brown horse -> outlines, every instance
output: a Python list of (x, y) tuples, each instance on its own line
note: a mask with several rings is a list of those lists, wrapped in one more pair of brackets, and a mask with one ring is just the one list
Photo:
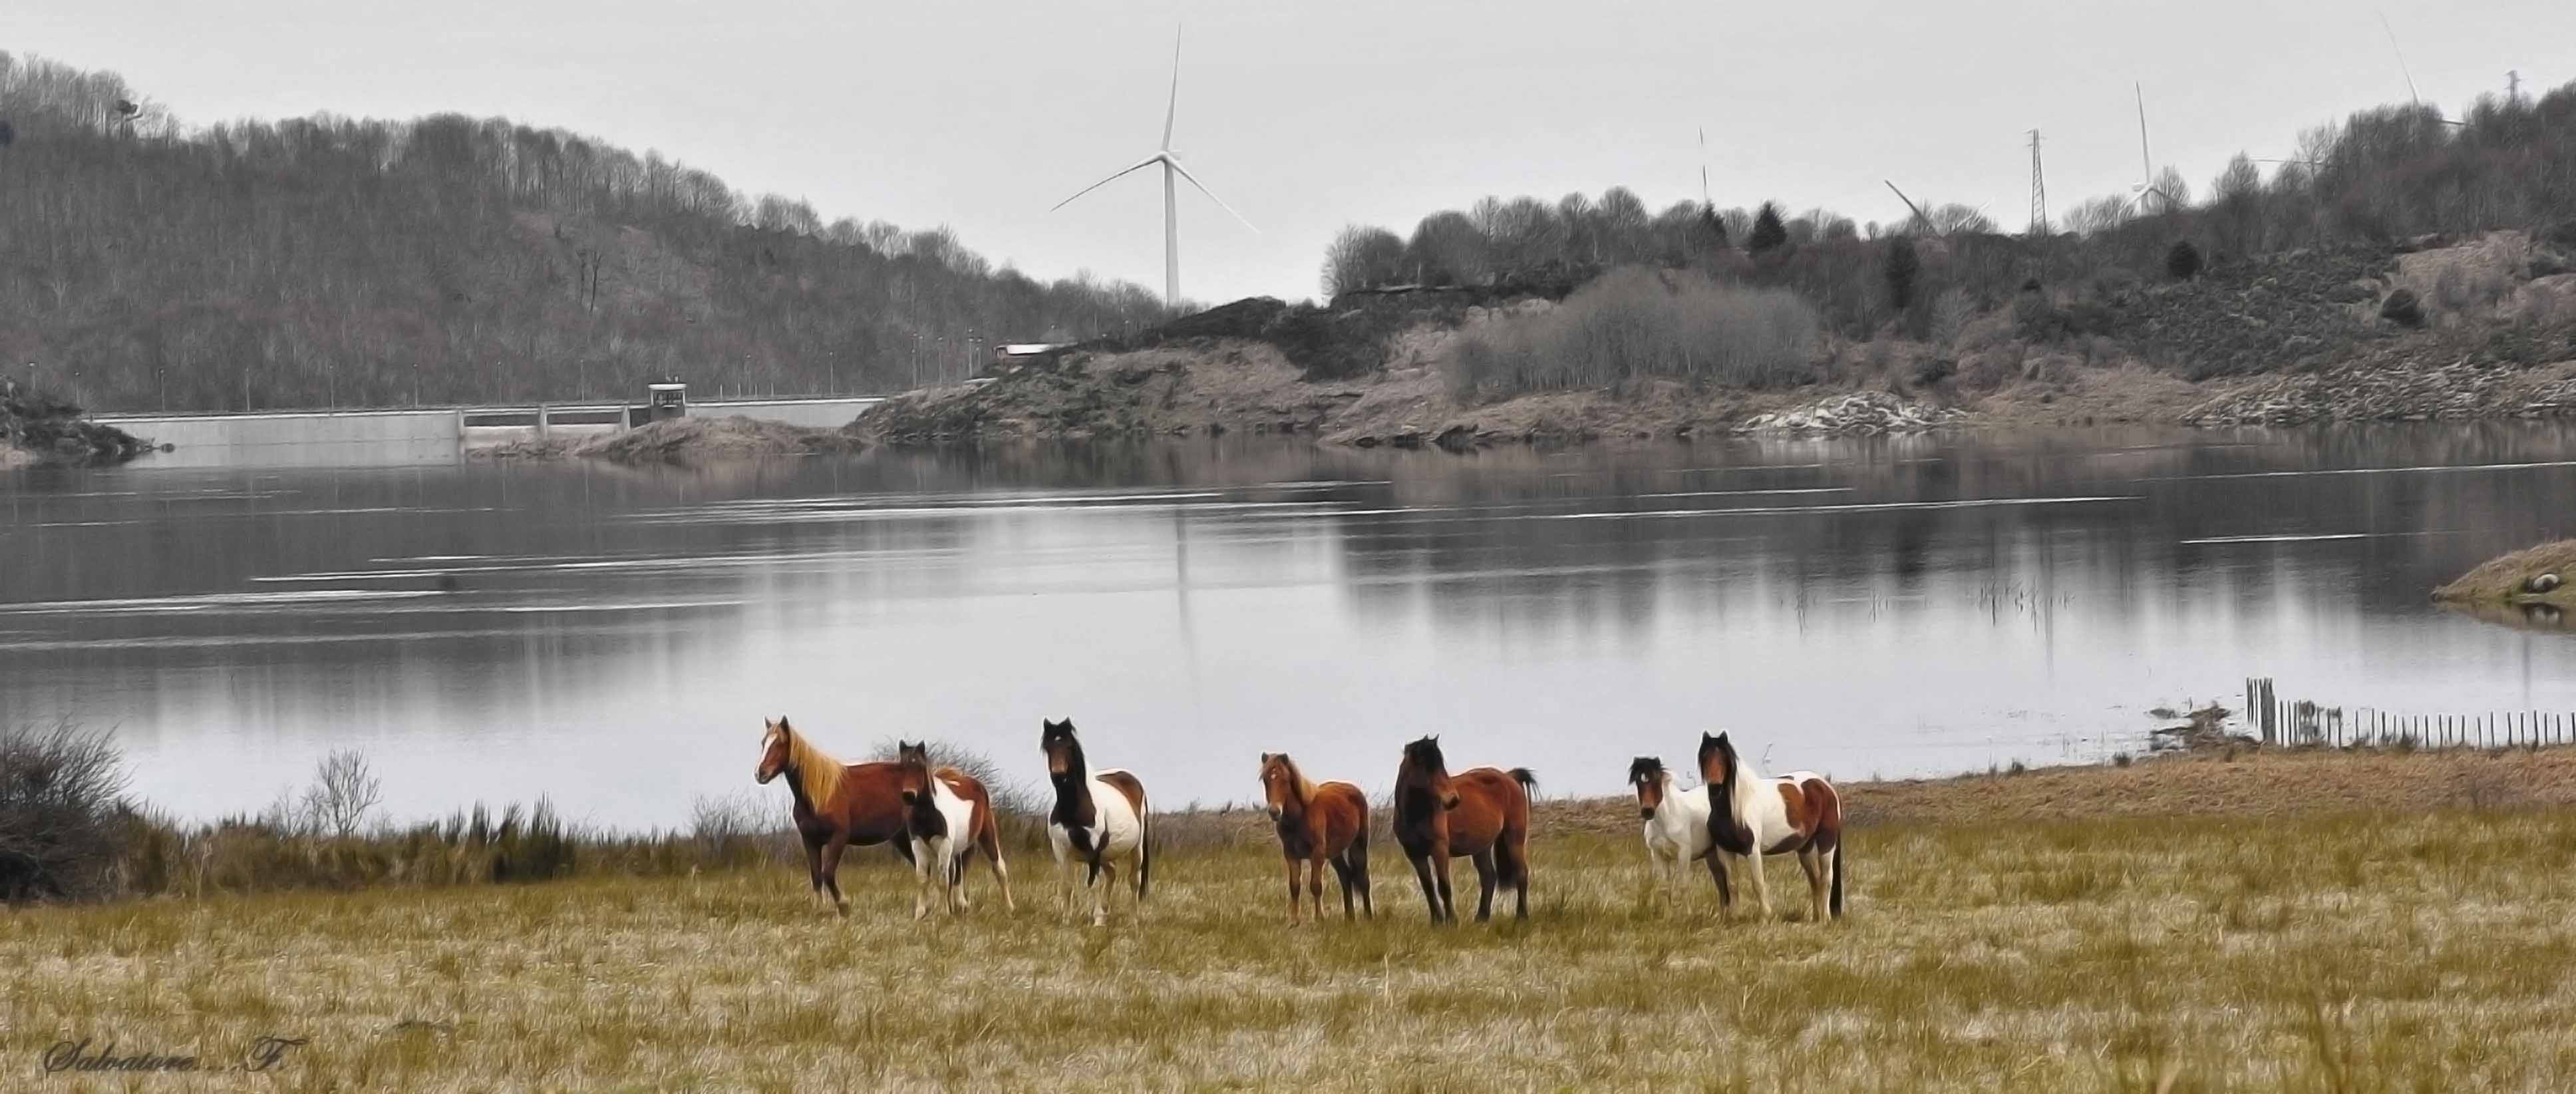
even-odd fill
[(891, 842), (908, 863), (912, 858), (906, 812), (899, 790), (898, 764), (885, 762), (843, 764), (792, 729), (786, 717), (765, 722), (762, 758), (754, 774), (762, 785), (785, 773), (793, 801), (792, 818), (806, 848), (813, 890), (819, 898), (827, 891), (836, 910), (846, 916), (849, 907), (837, 885), (837, 871), (844, 848)]
[(1499, 770), (1485, 766), (1450, 775), (1435, 736), (1427, 736), (1405, 746), (1394, 788), (1394, 836), (1411, 860), (1435, 922), (1455, 921), (1448, 859), (1458, 855), (1470, 856), (1479, 873), (1481, 892), (1476, 920), (1488, 921), (1497, 881), (1517, 890), (1517, 917), (1527, 919), (1528, 877), (1529, 792), (1536, 790), (1535, 776), (1526, 768)]
[(1373, 919), (1367, 856), (1367, 806), (1364, 794), (1353, 784), (1336, 781), (1317, 783), (1306, 778), (1285, 753), (1263, 753), (1259, 773), (1269, 812), (1275, 823), (1284, 856), (1292, 925), (1300, 921), (1299, 872), (1301, 862), (1308, 868), (1307, 888), (1318, 920), (1322, 916), (1321, 881), (1324, 865), (1329, 861), (1337, 876), (1344, 901), (1346, 921), (1354, 917), (1353, 892)]
[(1708, 825), (1715, 854), (1736, 855), (1748, 869), (1757, 909), (1767, 919), (1769, 910), (1763, 858), (1767, 855), (1795, 854), (1809, 881), (1812, 923), (1843, 915), (1842, 814), (1838, 793), (1823, 776), (1803, 770), (1773, 777), (1762, 776), (1739, 755), (1724, 731), (1713, 736), (1704, 733), (1697, 757), (1712, 800)]
[(951, 914), (968, 906), (964, 886), (965, 869), (975, 849), (982, 850), (1008, 909), (1015, 910), (988, 792), (980, 780), (952, 766), (931, 769), (927, 743), (898, 742), (898, 788), (905, 807), (912, 855), (921, 886), (916, 895), (915, 919), (927, 913), (927, 892), (935, 875), (942, 888), (944, 906)]

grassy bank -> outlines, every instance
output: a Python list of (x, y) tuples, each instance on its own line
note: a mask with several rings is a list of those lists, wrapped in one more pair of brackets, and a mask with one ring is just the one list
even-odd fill
[[(2562, 1018), (2576, 998), (2575, 814), (2555, 806), (2569, 781), (2559, 753), (2205, 758), (1853, 788), (1852, 915), (1840, 924), (1721, 922), (1704, 879), (1673, 909), (1650, 897), (1635, 836), (1614, 802), (1550, 803), (1537, 828), (1532, 921), (1434, 930), (1393, 846), (1377, 846), (1379, 919), (1288, 929), (1275, 856), (1243, 813), (1176, 826), (1145, 911), (1097, 932), (1057, 917), (1044, 856), (1014, 843), (1020, 910), (1005, 913), (981, 870), (970, 879), (978, 908), (964, 920), (911, 923), (909, 879), (882, 850), (852, 856), (846, 921), (813, 905), (799, 870), (773, 866), (666, 877), (592, 876), (534, 886), (385, 888), (30, 908), (0, 919), (0, 962), (15, 971), (0, 1007), (0, 1069), (35, 1078), (47, 1048), (65, 1039), (226, 1060), (264, 1035), (307, 1038), (273, 1072), (282, 1088), (543, 1089), (590, 1087), (876, 1089), (971, 1083), (1105, 1088), (1310, 1085), (1407, 1089), (1678, 1086), (1726, 1090), (1991, 1088), (2077, 1090), (2545, 1088), (2576, 1069), (2576, 1039)], [(1773, 869), (1779, 911), (1796, 906), (1793, 866)], [(2259, 803), (2203, 786), (2278, 788)], [(2142, 815), (2102, 816), (2098, 807), (2135, 799)]]
[(1117, 1089), (1310, 1084), (1420, 1089), (1681, 1085), (1709, 1089), (2310, 1089), (2539, 1088), (2576, 1068), (2576, 1037), (2566, 1029), (2576, 896), (2562, 881), (2576, 854), (2576, 816), (2455, 812), (2425, 815), (1893, 826), (1871, 829), (1852, 846), (1853, 916), (1829, 929), (1788, 922), (1720, 924), (1703, 881), (1677, 910), (1650, 902), (1631, 837), (1542, 833), (1532, 922), (1435, 931), (1385, 854), (1377, 921), (1292, 930), (1282, 924), (1274, 855), (1254, 846), (1173, 855), (1143, 916), (1097, 932), (1054, 918), (1036, 857), (1020, 856), (1021, 911), (1007, 914), (978, 878), (979, 909), (964, 921), (911, 924), (905, 878), (876, 854), (851, 872), (852, 918), (820, 913), (789, 870), (694, 878), (605, 878), (509, 889), (390, 890), (31, 910), (0, 922), (0, 957), (11, 969), (0, 1048), (12, 1073), (32, 1077), (46, 1048), (68, 1038), (216, 1058), (269, 1034), (309, 1039), (276, 1072), (285, 1088), (548, 1089), (594, 1086), (867, 1089), (973, 1082)]

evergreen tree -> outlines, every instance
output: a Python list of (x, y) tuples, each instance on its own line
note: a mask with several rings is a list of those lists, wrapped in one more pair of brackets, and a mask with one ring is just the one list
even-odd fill
[(1889, 240), (1884, 269), (1884, 275), (1892, 308), (1900, 312), (1907, 310), (1913, 298), (1920, 267), (1920, 261), (1910, 235), (1900, 234)]
[(1760, 208), (1748, 240), (1747, 248), (1750, 253), (1758, 256), (1784, 246), (1788, 240), (1788, 233), (1775, 205), (1766, 201)]

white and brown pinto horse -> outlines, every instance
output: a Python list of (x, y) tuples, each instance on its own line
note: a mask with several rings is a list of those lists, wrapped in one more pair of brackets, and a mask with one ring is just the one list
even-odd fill
[(1724, 861), (1712, 851), (1714, 844), (1710, 829), (1711, 797), (1708, 786), (1680, 789), (1674, 776), (1657, 757), (1636, 757), (1628, 773), (1639, 802), (1650, 880), (1663, 884), (1672, 899), (1679, 901), (1687, 862), (1705, 861), (1723, 904), (1731, 904), (1732, 897)]
[(1147, 799), (1140, 779), (1123, 769), (1090, 769), (1071, 720), (1043, 722), (1042, 746), (1055, 799), (1048, 821), (1050, 841), (1059, 874), (1059, 908), (1069, 908), (1072, 901), (1072, 866), (1077, 860), (1087, 865), (1086, 885), (1094, 894), (1092, 921), (1095, 926), (1107, 924), (1107, 890), (1097, 883), (1105, 872), (1115, 886), (1118, 859), (1131, 861), (1136, 900), (1140, 907), (1148, 887), (1151, 859)]
[(1822, 776), (1804, 770), (1774, 777), (1762, 776), (1740, 757), (1724, 732), (1711, 736), (1704, 733), (1698, 755), (1704, 781), (1711, 789), (1710, 836), (1714, 850), (1741, 858), (1747, 867), (1757, 908), (1767, 918), (1769, 909), (1762, 859), (1767, 855), (1795, 854), (1807, 877), (1811, 895), (1811, 921), (1820, 923), (1843, 914), (1842, 817), (1838, 794)]
[(952, 766), (932, 768), (926, 743), (898, 742), (898, 789), (905, 806), (908, 833), (919, 886), (916, 892), (914, 919), (926, 916), (934, 875), (942, 890), (942, 909), (952, 915), (969, 907), (964, 881), (967, 864), (975, 850), (983, 851), (1008, 910), (1014, 907), (989, 794), (980, 780)]

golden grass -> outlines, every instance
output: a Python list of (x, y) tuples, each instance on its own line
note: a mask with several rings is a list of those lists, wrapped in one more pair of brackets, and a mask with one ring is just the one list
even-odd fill
[[(1105, 931), (1057, 915), (1043, 855), (1019, 854), (1021, 911), (1005, 915), (980, 870), (968, 918), (911, 923), (909, 878), (880, 850), (844, 870), (854, 914), (837, 920), (812, 903), (800, 871), (780, 869), (674, 878), (593, 877), (537, 886), (279, 894), (25, 910), (0, 919), (0, 1058), (16, 1089), (82, 1081), (39, 1072), (47, 1046), (68, 1038), (221, 1060), (265, 1034), (310, 1038), (262, 1081), (275, 1089), (878, 1089), (970, 1085), (1079, 1088), (1922, 1090), (2545, 1089), (2576, 1073), (2576, 812), (2543, 811), (1875, 825), (1851, 837), (1851, 917), (1837, 924), (1719, 922), (1704, 875), (1676, 910), (1650, 897), (1635, 836), (1539, 830), (1532, 921), (1434, 929), (1394, 847), (1377, 846), (1379, 918), (1289, 929), (1275, 851), (1241, 842), (1169, 855), (1140, 918), (1121, 899)], [(236, 1088), (241, 1075), (138, 1079), (147, 1089)], [(1803, 906), (1794, 865), (1774, 864), (1775, 907)]]
[[(2435, 589), (2432, 596), (2437, 601), (2475, 605), (2494, 605), (2526, 602), (2576, 606), (2576, 540), (2560, 540), (2505, 554), (2475, 567), (2460, 577)], [(2545, 594), (2532, 593), (2525, 583), (2543, 574), (2557, 574), (2563, 581), (2555, 591)]]

